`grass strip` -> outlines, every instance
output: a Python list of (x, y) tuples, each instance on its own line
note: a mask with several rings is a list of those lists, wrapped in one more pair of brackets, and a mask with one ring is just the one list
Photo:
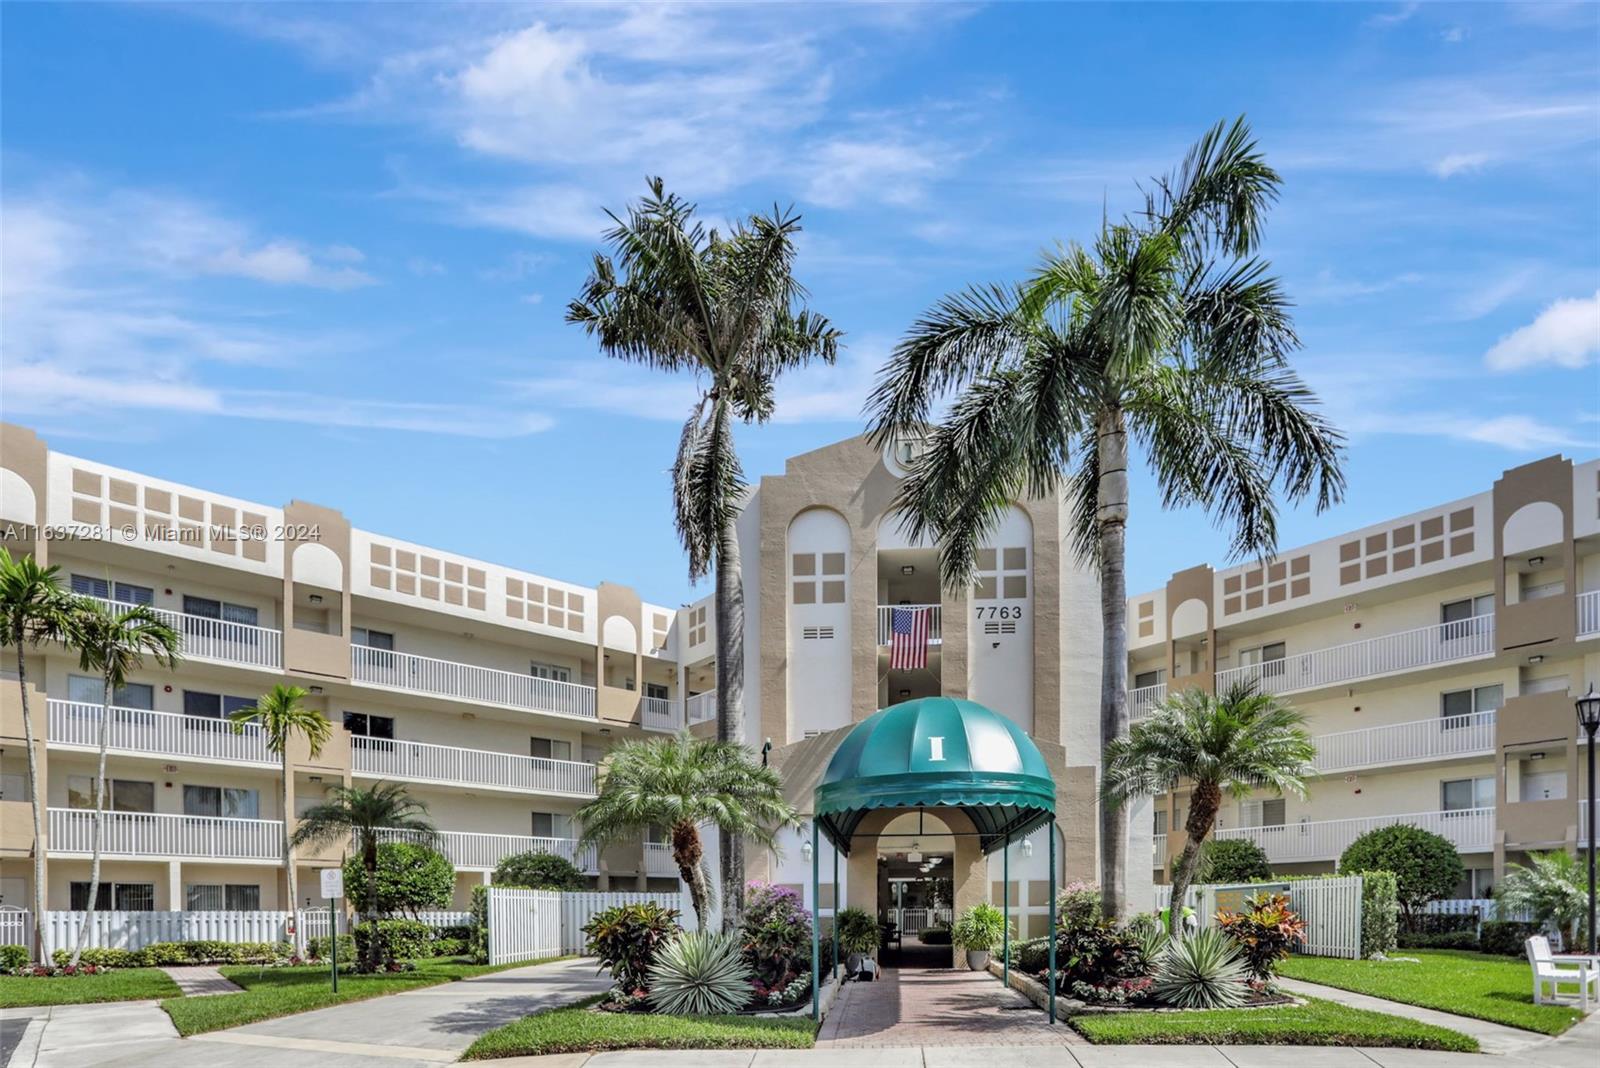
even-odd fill
[(1474, 1037), (1398, 1016), (1358, 1009), (1319, 999), (1309, 999), (1306, 1005), (1251, 1009), (1165, 1012), (1132, 1012), (1089, 1014), (1072, 1017), (1071, 1026), (1094, 1044), (1288, 1045), (1388, 1047), (1469, 1052), (1480, 1049)]
[(31, 1006), (81, 1004), (167, 998), (179, 995), (181, 990), (172, 979), (158, 968), (114, 969), (91, 975), (38, 978), (0, 976), (0, 1008)]
[(464, 1061), (549, 1054), (635, 1049), (757, 1049), (768, 1048), (809, 1049), (815, 1044), (815, 1026), (809, 1018), (736, 1016), (680, 1017), (648, 1014), (591, 1012), (591, 1006), (601, 999), (597, 996), (567, 1007), (530, 1015), (483, 1034), (463, 1055)]
[(1380, 961), (1294, 956), (1283, 962), (1279, 971), (1285, 976), (1415, 1006), (1424, 1007), (1550, 1035), (1561, 1034), (1581, 1017), (1577, 1007), (1533, 1004), (1531, 969), (1527, 961), (1466, 951), (1434, 950), (1403, 950), (1397, 956), (1418, 958), (1420, 964), (1399, 960)]

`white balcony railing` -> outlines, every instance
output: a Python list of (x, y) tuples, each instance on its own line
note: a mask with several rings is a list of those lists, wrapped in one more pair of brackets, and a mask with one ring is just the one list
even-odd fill
[(1578, 593), (1577, 598), (1577, 634), (1581, 636), (1600, 634), (1600, 590)]
[[(105, 812), (100, 849), (107, 856), (216, 858), (277, 861), (282, 857), (283, 826), (282, 821), (111, 811)], [(90, 810), (50, 808), (49, 813), (49, 853), (88, 854), (93, 850), (94, 811)]]
[(679, 877), (678, 867), (672, 855), (672, 846), (668, 843), (645, 842), (643, 846), (644, 867), (646, 875), (662, 877)]
[(691, 696), (685, 701), (686, 720), (689, 725), (713, 721), (717, 718), (717, 690), (712, 690)]
[(920, 609), (926, 613), (928, 626), (928, 641), (930, 645), (942, 644), (942, 606), (938, 604), (915, 604), (911, 605), (882, 605), (878, 606), (877, 625), (877, 642), (879, 646), (887, 646), (891, 644), (894, 609)]
[(390, 740), (356, 736), (352, 737), (352, 769), (355, 774), (532, 792), (589, 797), (595, 794), (596, 765), (586, 762), (528, 757), (513, 754), (400, 740)]
[[(440, 830), (438, 848), (458, 869), (493, 870), (504, 857), (529, 852), (546, 853), (567, 859), (581, 871), (591, 873), (598, 872), (597, 851), (594, 846), (580, 847), (577, 840), (568, 838), (539, 837)], [(383, 831), (382, 837), (389, 840), (406, 840), (412, 836), (400, 831)]]
[[(246, 763), (278, 766), (278, 758), (268, 751), (264, 731), (256, 724), (235, 725), (226, 720), (112, 706), (106, 724), (108, 749), (116, 751), (234, 763)], [(47, 737), (49, 744), (97, 750), (103, 709), (99, 704), (49, 700)]]
[(468, 701), (592, 720), (596, 718), (595, 692), (593, 687), (410, 654), (356, 645), (351, 647), (353, 681), (399, 690), (442, 695)]
[[(185, 658), (276, 670), (282, 667), (282, 638), (280, 630), (239, 623), (144, 605), (181, 635), (181, 652)], [(130, 603), (94, 598), (115, 611), (124, 611), (137, 606)]]
[(1312, 765), (1318, 772), (1325, 773), (1363, 767), (1407, 763), (1452, 757), (1488, 754), (1494, 752), (1495, 711), (1433, 718), (1319, 735), (1313, 739), (1317, 753)]
[(1433, 625), (1293, 655), (1281, 659), (1224, 669), (1215, 674), (1216, 689), (1220, 692), (1239, 682), (1253, 681), (1265, 692), (1282, 694), (1494, 654), (1494, 615), (1487, 614), (1454, 622)]
[(1167, 834), (1155, 834), (1153, 838), (1153, 866), (1158, 869), (1165, 867), (1167, 855)]
[(1410, 824), (1441, 835), (1463, 852), (1486, 851), (1493, 848), (1494, 807), (1449, 811), (1437, 811), (1320, 821), (1308, 821), (1275, 826), (1230, 828), (1219, 829), (1214, 835), (1218, 840), (1243, 838), (1254, 842), (1264, 850), (1270, 863), (1337, 859), (1357, 837), (1376, 828), (1399, 824)]
[(1127, 690), (1127, 699), (1130, 721), (1135, 721), (1148, 717), (1166, 697), (1167, 689), (1165, 682), (1154, 685)]
[(680, 708), (669, 698), (661, 698), (645, 696), (639, 699), (641, 726), (645, 729), (672, 732), (682, 729), (683, 723)]

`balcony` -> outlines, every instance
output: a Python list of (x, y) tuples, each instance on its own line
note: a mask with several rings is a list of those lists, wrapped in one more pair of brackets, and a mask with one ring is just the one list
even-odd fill
[(670, 843), (645, 842), (643, 846), (644, 866), (646, 876), (679, 878), (679, 869), (672, 855), (672, 849)]
[[(284, 831), (282, 821), (112, 811), (103, 813), (102, 852), (108, 856), (137, 857), (143, 859), (159, 857), (184, 857), (281, 862)], [(90, 855), (93, 850), (94, 811), (52, 808), (48, 810), (48, 842), (50, 854)]]
[(1155, 685), (1131, 689), (1127, 693), (1130, 722), (1146, 718), (1154, 712), (1156, 708), (1166, 697), (1167, 687), (1164, 682)]
[(1461, 852), (1479, 852), (1493, 849), (1494, 807), (1449, 811), (1438, 811), (1321, 821), (1310, 821), (1273, 826), (1218, 829), (1213, 836), (1217, 839), (1246, 839), (1254, 842), (1264, 850), (1270, 863), (1326, 861), (1336, 860), (1358, 836), (1374, 829), (1397, 824), (1409, 824), (1444, 836)]
[[(276, 671), (282, 668), (282, 636), (280, 630), (233, 622), (143, 605), (180, 634), (182, 655), (187, 659), (243, 666)], [(139, 606), (129, 603), (93, 598), (114, 611), (124, 611)]]
[(1600, 590), (1579, 593), (1576, 598), (1577, 606), (1577, 636), (1582, 637), (1600, 635)]
[(1286, 694), (1403, 672), (1434, 665), (1491, 656), (1495, 653), (1494, 615), (1487, 614), (1454, 622), (1438, 624), (1316, 650), (1258, 664), (1244, 665), (1218, 671), (1214, 679), (1219, 693), (1240, 682), (1255, 682), (1263, 692)]
[(1167, 854), (1167, 834), (1154, 834), (1153, 839), (1153, 868), (1160, 869), (1165, 866)]
[[(235, 725), (225, 720), (112, 706), (106, 726), (109, 749), (116, 752), (202, 760), (212, 762), (279, 766), (279, 759), (268, 750), (265, 732), (256, 724)], [(50, 746), (98, 751), (101, 718), (105, 711), (97, 704), (51, 700), (47, 701), (47, 739)]]
[(639, 699), (640, 723), (643, 729), (670, 732), (675, 732), (683, 728), (683, 722), (679, 708), (672, 699), (645, 696)]
[(1330, 773), (1365, 767), (1395, 765), (1459, 757), (1491, 755), (1495, 749), (1495, 711), (1456, 716), (1432, 718), (1320, 735), (1313, 739), (1317, 752), (1312, 766), (1320, 773)]
[(942, 606), (938, 604), (912, 604), (910, 605), (879, 605), (877, 613), (877, 645), (888, 646), (892, 643), (893, 614), (896, 609), (922, 610), (926, 616), (928, 627), (928, 645), (942, 645)]
[(596, 768), (592, 763), (520, 756), (516, 754), (446, 746), (417, 742), (352, 736), (352, 772), (359, 776), (402, 779), (498, 790), (582, 797), (594, 797)]
[[(504, 857), (522, 853), (537, 852), (560, 856), (572, 862), (580, 871), (591, 874), (598, 873), (597, 850), (592, 846), (580, 847), (577, 839), (537, 837), (452, 831), (440, 831), (438, 847), (457, 869), (492, 871)], [(384, 831), (381, 836), (386, 840), (410, 840), (412, 836), (400, 831)]]
[(352, 645), (351, 677), (354, 682), (405, 692), (432, 694), (466, 701), (593, 721), (596, 717), (595, 689), (587, 686), (365, 646)]
[(699, 723), (715, 721), (717, 717), (717, 690), (713, 690), (691, 696), (685, 701), (686, 717), (687, 723), (691, 726)]

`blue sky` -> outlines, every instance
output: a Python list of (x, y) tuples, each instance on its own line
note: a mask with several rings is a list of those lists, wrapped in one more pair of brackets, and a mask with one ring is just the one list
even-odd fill
[[(671, 527), (666, 469), (693, 385), (607, 362), (561, 316), (598, 241), (602, 206), (619, 207), (657, 173), (714, 219), (793, 202), (806, 217), (799, 271), (817, 307), (848, 333), (840, 366), (799, 375), (783, 387), (776, 423), (740, 435), (749, 472), (778, 472), (784, 457), (856, 432), (865, 388), (905, 325), (942, 294), (970, 283), (1019, 279), (1054, 241), (1090, 238), (1103, 212), (1133, 208), (1139, 181), (1169, 168), (1207, 125), (1244, 112), (1286, 183), (1264, 246), (1298, 305), (1299, 366), (1350, 438), (1348, 500), (1329, 516), (1290, 511), (1281, 525), (1286, 546), (1484, 488), (1503, 468), (1558, 451), (1589, 458), (1600, 440), (1600, 5), (1352, 4), (869, 6), (6, 5), (3, 47), (4, 413), (69, 452), (274, 504), (296, 497), (336, 506), (364, 527), (579, 581), (620, 580), (667, 604), (692, 596)], [(1219, 561), (1226, 542), (1200, 514), (1162, 514), (1148, 478), (1135, 480), (1129, 582), (1141, 590), (1200, 560)]]

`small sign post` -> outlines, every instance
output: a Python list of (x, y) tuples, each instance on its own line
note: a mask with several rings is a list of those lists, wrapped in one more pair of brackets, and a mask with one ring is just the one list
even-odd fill
[(337, 908), (336, 901), (344, 897), (343, 876), (342, 868), (322, 869), (320, 875), (322, 895), (329, 901), (330, 915), (330, 952), (332, 991), (337, 994), (338, 986), (338, 962), (337, 953), (338, 937)]

